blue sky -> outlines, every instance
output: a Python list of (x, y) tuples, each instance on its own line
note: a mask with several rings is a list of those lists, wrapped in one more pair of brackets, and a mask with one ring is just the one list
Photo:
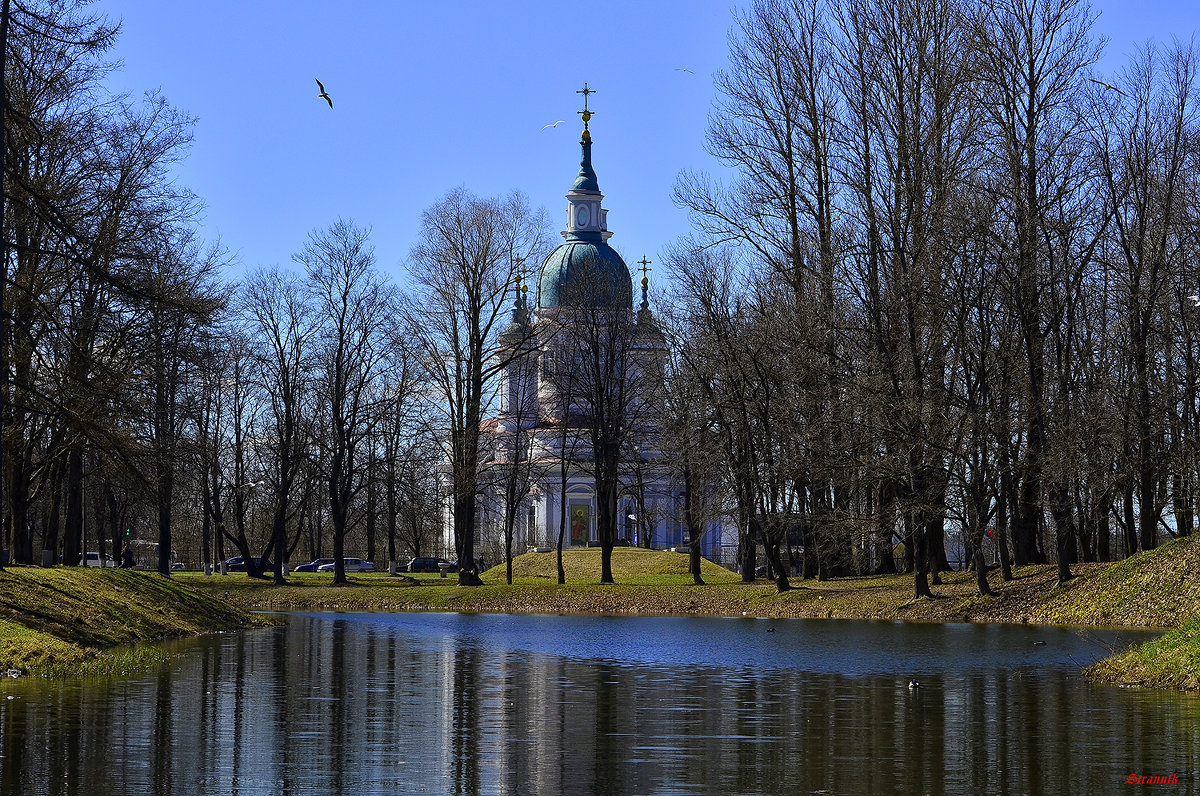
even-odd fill
[[(267, 0), (167, 2), (163, 0), (101, 0), (95, 7), (124, 25), (115, 55), (125, 64), (110, 85), (137, 94), (156, 87), (179, 108), (197, 117), (194, 144), (175, 175), (204, 201), (203, 235), (221, 242), (237, 260), (231, 278), (256, 265), (287, 264), (313, 228), (324, 228), (341, 215), (371, 228), (379, 266), (397, 276), (418, 232), (421, 212), (458, 185), (488, 197), (518, 190), (547, 211), (554, 232), (563, 227), (564, 196), (578, 168), (580, 89), (585, 81), (598, 92), (591, 98), (594, 160), (616, 248), (631, 262), (658, 253), (689, 228), (686, 214), (671, 203), (672, 184), (681, 168), (721, 171), (703, 149), (706, 120), (714, 98), (712, 74), (724, 65), (735, 5), (728, 0), (580, 2), (415, 2), (360, 0), (338, 4)], [(1097, 29), (1110, 40), (1101, 73), (1117, 69), (1140, 41), (1191, 37), (1200, 25), (1200, 10), (1163, 0), (1094, 2), (1100, 16)], [(319, 99), (314, 78), (321, 78), (336, 105), (332, 111)]]

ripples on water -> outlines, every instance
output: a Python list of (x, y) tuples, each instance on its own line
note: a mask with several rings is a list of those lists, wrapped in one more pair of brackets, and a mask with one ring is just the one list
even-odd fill
[(0, 793), (7, 794), (129, 794), (612, 793), (1102, 793), (1123, 791), (1128, 774), (1179, 774), (1179, 790), (1200, 784), (1200, 700), (1185, 696), (1090, 686), (1078, 678), (1078, 668), (1140, 638), (1137, 634), (1026, 627), (789, 620), (410, 614), (314, 614), (293, 616), (283, 628), (190, 641), (179, 664), (150, 677), (78, 684), (8, 683), (0, 694)]

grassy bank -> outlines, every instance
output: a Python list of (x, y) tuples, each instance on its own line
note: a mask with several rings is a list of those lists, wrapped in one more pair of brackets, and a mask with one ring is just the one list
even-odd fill
[[(706, 585), (693, 586), (685, 555), (618, 547), (612, 556), (616, 585), (600, 585), (600, 551), (594, 548), (564, 551), (565, 585), (558, 586), (554, 554), (526, 554), (514, 559), (514, 585), (507, 586), (503, 564), (483, 573), (483, 587), (460, 588), (452, 575), (443, 580), (436, 575), (390, 577), (385, 574), (351, 575), (349, 585), (330, 589), (331, 574), (293, 574), (285, 587), (240, 576), (213, 577), (185, 576), (198, 589), (216, 592), (243, 608), (255, 610), (440, 610), (533, 613), (584, 613), (793, 617), (808, 618), (860, 618), (919, 621), (1042, 622), (1056, 593), (1054, 567), (1018, 567), (1016, 580), (1006, 584), (992, 581), (999, 597), (979, 598), (972, 573), (945, 574), (936, 599), (914, 599), (911, 575), (836, 579), (828, 582), (792, 580), (793, 590), (780, 594), (771, 582), (742, 583), (738, 575), (705, 560), (702, 574)], [(1095, 572), (1101, 565), (1092, 565), (1080, 571)]]
[(1154, 641), (1104, 660), (1085, 669), (1084, 675), (1095, 682), (1128, 686), (1200, 691), (1200, 537), (1177, 539), (1157, 549), (1099, 568), (1087, 577), (1074, 580), (1058, 591), (1039, 613), (1039, 621), (1069, 624), (1098, 623), (1113, 625), (1170, 628), (1169, 632)]
[(1174, 629), (1159, 640), (1091, 667), (1086, 674), (1100, 682), (1200, 690), (1200, 539), (1184, 539), (1121, 563), (1075, 565), (1076, 579), (1058, 588), (1053, 566), (1020, 567), (1008, 583), (992, 572), (991, 583), (997, 597), (979, 597), (973, 573), (945, 573), (933, 599), (913, 599), (911, 575), (836, 579), (828, 582), (792, 580), (793, 589), (779, 594), (771, 582), (742, 583), (737, 574), (704, 561), (704, 586), (693, 586), (685, 555), (618, 547), (612, 560), (617, 585), (600, 585), (600, 550), (588, 549), (565, 551), (566, 584), (558, 586), (554, 554), (526, 554), (514, 560), (514, 584), (507, 586), (503, 564), (483, 574), (483, 587), (459, 588), (453, 575), (389, 576), (383, 573), (351, 575), (349, 585), (332, 589), (330, 574), (295, 574), (284, 587), (242, 575), (215, 576), (181, 573), (169, 581), (149, 573), (107, 570), (16, 568), (0, 575), (0, 670), (12, 667), (44, 673), (87, 667), (130, 668), (140, 663), (135, 642), (242, 626), (253, 621), (247, 611), (462, 611), (565, 614), (570, 613), (736, 616), (1072, 624)]
[(1084, 669), (1084, 676), (1096, 682), (1123, 686), (1200, 691), (1200, 617), (1189, 620), (1181, 627), (1167, 633), (1156, 640), (1101, 661)]
[(0, 672), (11, 669), (42, 676), (82, 675), (140, 670), (160, 665), (164, 655), (158, 647), (139, 643), (259, 624), (263, 621), (206, 590), (196, 590), (176, 580), (168, 580), (153, 573), (109, 569), (12, 567), (0, 573)]

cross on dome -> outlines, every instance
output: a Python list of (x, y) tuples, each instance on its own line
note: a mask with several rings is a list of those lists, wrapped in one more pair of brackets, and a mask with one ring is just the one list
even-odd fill
[(649, 266), (652, 261), (649, 261), (644, 254), (642, 260), (638, 261), (638, 264), (642, 266), (639, 270), (641, 270), (643, 275), (643, 282), (648, 281), (648, 272), (653, 271)]
[(584, 109), (576, 112), (581, 115), (584, 125), (583, 137), (588, 140), (590, 136), (588, 128), (588, 123), (594, 114), (588, 108), (588, 96), (597, 92), (589, 88), (586, 81), (584, 88), (575, 92), (584, 96)]
[(651, 262), (644, 254), (642, 260), (638, 261), (642, 275), (641, 281), (642, 295), (641, 310), (649, 310), (648, 295), (648, 273), (652, 270), (649, 266)]

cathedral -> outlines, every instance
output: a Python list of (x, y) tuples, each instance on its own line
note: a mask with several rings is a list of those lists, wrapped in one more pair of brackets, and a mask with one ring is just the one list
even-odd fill
[[(596, 490), (598, 469), (604, 460), (593, 449), (595, 423), (603, 421), (612, 432), (605, 444), (618, 449), (615, 496), (610, 489), (608, 510), (616, 513), (616, 544), (680, 550), (690, 542), (683, 520), (683, 489), (672, 476), (670, 450), (664, 450), (658, 423), (667, 344), (648, 303), (648, 260), (642, 259), (640, 308), (634, 309), (633, 279), (622, 257), (610, 246), (607, 213), (592, 164), (592, 146), (585, 92), (580, 169), (568, 192), (564, 242), (546, 256), (536, 277), (536, 300), (530, 308), (528, 285), (517, 286), (511, 322), (500, 336), (501, 373), (496, 413), (481, 426), (481, 470), (476, 548), (490, 567), (503, 553), (506, 530), (511, 526), (513, 555), (556, 548), (561, 532), (563, 547), (599, 546), (599, 523), (605, 497)], [(702, 553), (712, 559), (721, 542), (718, 522), (702, 539)], [(447, 518), (445, 548), (454, 550), (453, 530)]]

